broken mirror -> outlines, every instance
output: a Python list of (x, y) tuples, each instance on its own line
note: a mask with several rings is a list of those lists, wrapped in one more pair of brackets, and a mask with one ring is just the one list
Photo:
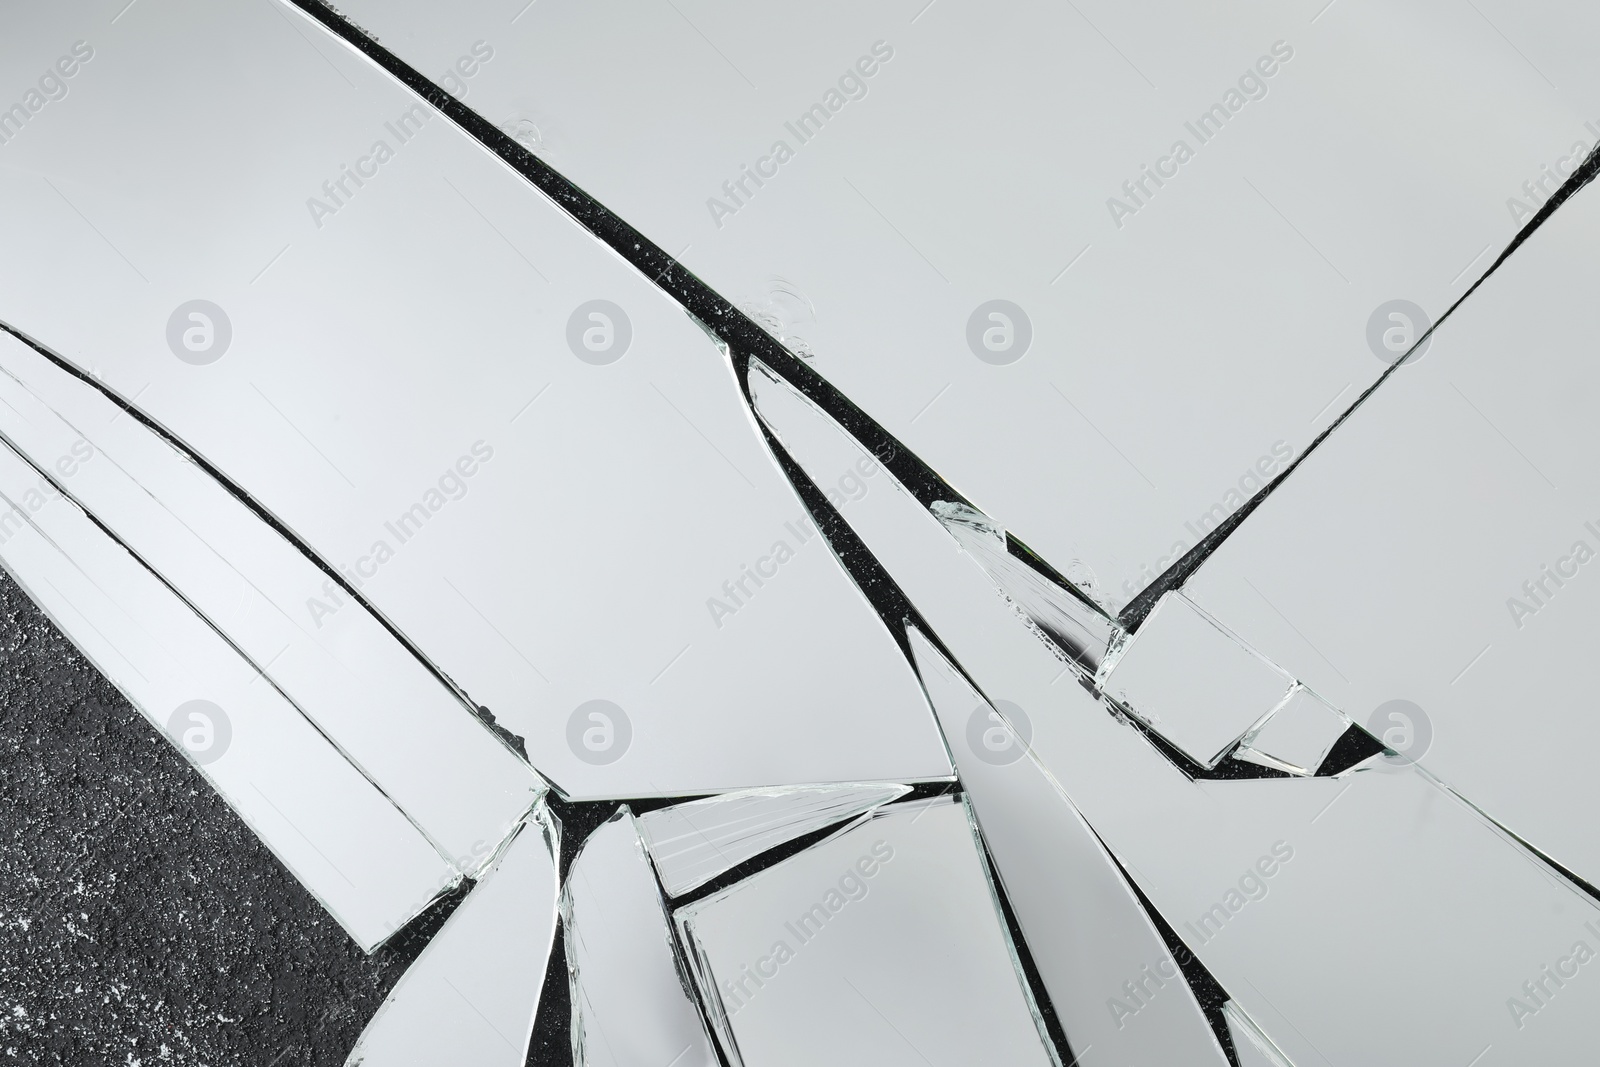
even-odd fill
[[(6, 830), (0, 848), (0, 1048), (20, 1063), (757, 1067), (901, 1064), (1493, 1067), (1580, 1061), (1600, 1033), (1600, 872), (1590, 697), (1600, 616), (1600, 486), (1589, 464), (1599, 386), (1588, 328), (1600, 231), (1600, 14), (1574, 0), (1296, 0), (1292, 2), (823, 0), (802, 10), (710, 0), (207, 0), (14, 2), (0, 17), (0, 594), (25, 607), (0, 621)], [(154, 820), (137, 786), (161, 790), (168, 819), (221, 811), (260, 847), (221, 849), (195, 828), (134, 848)], [(77, 692), (127, 710), (115, 731), (84, 727)]]

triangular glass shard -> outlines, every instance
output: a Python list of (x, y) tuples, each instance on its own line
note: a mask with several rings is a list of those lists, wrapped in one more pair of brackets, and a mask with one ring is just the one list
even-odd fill
[(907, 630), (917, 669), (948, 739), (980, 829), (1069, 1043), (1090, 1064), (1098, 1057), (1114, 1062), (1227, 1066), (1226, 1059), (1166, 943), (1080, 814), (1027, 750), (1033, 730), (1021, 708), (1004, 703), (999, 711), (978, 693), (919, 630)]
[(1054, 1062), (1052, 1050), (1045, 1046), (1011, 958), (963, 803), (953, 797), (883, 807), (856, 826), (720, 892), (675, 911), (675, 920), (692, 953), (695, 980), (709, 1006), (730, 1063), (759, 1064), (986, 1062), (1043, 1067)]
[(667, 895), (681, 896), (762, 852), (895, 799), (910, 791), (907, 785), (883, 784), (741, 791), (653, 810), (635, 818)]
[(557, 921), (556, 827), (543, 807), (528, 817), (476, 885), (407, 970), (364, 1031), (347, 1061), (347, 1067), (409, 1067), (416, 1064), (471, 1064), (475, 1067), (523, 1067)]
[(561, 901), (573, 1008), (572, 1038), (575, 1067), (632, 1067), (641, 1063), (677, 1067), (716, 1067), (717, 1060), (674, 944), (665, 905), (632, 816), (626, 806), (589, 836), (573, 864)]
[[(930, 631), (1008, 723), (1016, 721), (1000, 700), (1024, 709), (1031, 725), (1030, 750), (1190, 951), (1294, 1062), (1469, 1062), (1492, 1042), (1523, 1062), (1556, 1062), (1586, 1039), (1587, 1021), (1600, 1006), (1600, 986), (1568, 980), (1556, 998), (1536, 1004), (1517, 991), (1563, 959), (1587, 958), (1600, 941), (1600, 910), (1594, 899), (1414, 766), (1370, 759), (1343, 777), (1192, 780), (1119, 712), (1073, 679), (1070, 668), (1003, 604), (914, 497), (892, 492), (874, 494), (840, 513), (912, 602)], [(751, 377), (756, 406), (790, 455), (813, 477), (861, 453), (860, 446), (804, 399)], [(1516, 993), (1517, 1013), (1539, 1012), (1517, 1030), (1506, 998)], [(1499, 1006), (1464, 1015), (1463, 1003)], [(1404, 937), (1392, 932), (1396, 915), (1404, 916)], [(1338, 961), (1338, 966), (1307, 966), (1305, 960)], [(1389, 1006), (1407, 1003), (1403, 1018)]]

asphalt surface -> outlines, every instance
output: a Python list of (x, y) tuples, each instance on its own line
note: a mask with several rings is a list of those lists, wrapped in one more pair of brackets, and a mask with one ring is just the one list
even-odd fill
[[(66, 1064), (72, 1067), (278, 1067), (342, 1065), (365, 1024), (442, 919), (439, 914), (372, 958), (362, 953), (189, 764), (75, 649), (7, 576), (0, 573), (0, 1064)], [(553, 1054), (565, 1045), (565, 1032), (544, 1040)]]

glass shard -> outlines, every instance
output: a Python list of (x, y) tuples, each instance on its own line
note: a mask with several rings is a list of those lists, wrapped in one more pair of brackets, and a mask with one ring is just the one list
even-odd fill
[(674, 897), (685, 894), (764, 851), (902, 796), (910, 790), (905, 785), (865, 785), (742, 791), (657, 809), (636, 817), (639, 830), (666, 893)]
[(980, 829), (1070, 1045), (1087, 1062), (1166, 1063), (1225, 1067), (1228, 1063), (1167, 945), (1079, 812), (1027, 750), (1032, 731), (1020, 710), (1004, 701), (997, 712), (915, 627), (908, 632), (918, 671), (948, 739)]
[[(1558, 999), (1533, 1002), (1523, 989), (1553, 961), (1588, 958), (1600, 943), (1600, 909), (1591, 898), (1416, 767), (1373, 760), (1345, 776), (1193, 781), (1093, 693), (1067, 679), (1070, 668), (1030, 633), (973, 568), (949, 560), (948, 537), (912, 496), (885, 492), (842, 512), (980, 691), (1024, 709), (1031, 725), (1030, 750), (1192, 952), (1293, 1062), (1469, 1062), (1491, 1043), (1512, 1061), (1554, 1061), (1586, 1040), (1587, 1018), (1600, 1007), (1600, 987), (1564, 980)], [(859, 446), (798, 395), (769, 387), (752, 390), (758, 409), (788, 451), (808, 472), (831, 469)], [(1403, 916), (1404, 937), (1393, 934), (1395, 916)], [(1460, 1011), (1468, 1003), (1487, 1006), (1474, 1014)], [(1388, 1006), (1407, 1003), (1403, 1016)]]
[(1316, 774), (1330, 752), (1351, 724), (1345, 716), (1302, 685), (1296, 685), (1286, 700), (1270, 714), (1266, 721), (1247, 734), (1234, 754), (1236, 758), (1302, 775)]
[(471, 1064), (475, 1067), (523, 1067), (557, 921), (556, 825), (542, 807), (524, 822), (484, 872), (482, 877), (403, 976), (368, 1025), (348, 1059), (349, 1067), (405, 1067), (417, 1064)]
[[(338, 8), (490, 125), (526, 118), (542, 132), (537, 155), (675, 257), (690, 271), (733, 305), (769, 309), (808, 344), (809, 366), (1060, 571), (1081, 559), (1100, 577), (1096, 594), (1114, 612), (1290, 463), (1476, 279), (1571, 168), (1574, 141), (1593, 145), (1600, 86), (1576, 41), (1592, 40), (1593, 19), (1579, 4), (1542, 0), (1528, 16), (1510, 4), (1344, 1), (1330, 9), (1248, 5), (1219, 20), (1209, 8), (1165, 3), (1042, 5), (1004, 10), (881, 0), (841, 6), (799, 34), (783, 9), (695, 2), (660, 6), (618, 27), (605, 9), (543, 5), (507, 15), (495, 1), (345, 0)], [(953, 161), (935, 130), (984, 129), (997, 149)], [(800, 297), (770, 308), (775, 288)], [(1395, 188), (1430, 190), (1398, 202)]]
[[(0, 562), (63, 629), (29, 614), (0, 636), (0, 701), (120, 686), (373, 959), (345, 954), (385, 984), (417, 963), (371, 1017), (350, 1064), (764, 1067), (769, 1064), (1524, 1065), (1582, 1062), (1594, 1043), (1600, 984), (1600, 465), (1594, 463), (1593, 295), (1600, 281), (1600, 10), (1573, 0), (1075, 1), (1066, 5), (860, 0), (786, 9), (723, 0), (604, 6), (526, 0), (12, 5), (0, 34)], [(116, 823), (63, 817), (30, 789), (34, 767), (54, 780), (127, 782), (94, 741), (112, 720), (94, 710), (17, 772), (15, 901), (0, 893), (0, 1046), (68, 1064), (107, 1058), (72, 1046), (71, 1006), (149, 1006), (172, 1043), (111, 1057), (129, 1064), (218, 1058), (189, 1042), (201, 1025), (265, 1063), (338, 1058), (357, 1037), (304, 1009), (331, 974), (278, 935), (285, 896), (247, 892), (237, 903), (290, 959), (178, 960), (151, 991), (108, 978), (153, 973), (149, 937), (123, 937), (183, 874), (226, 908), (232, 849), (152, 851), (134, 801)], [(273, 1010), (238, 1019), (181, 980), (251, 971)], [(29, 872), (105, 869), (62, 914)], [(95, 945), (94, 977), (36, 1004)]]
[(735, 1064), (885, 1063), (913, 1065), (938, 1060), (962, 1063), (1050, 1064), (1054, 1060), (1041, 1038), (1014, 968), (962, 802), (943, 797), (880, 808), (863, 823), (723, 891), (675, 911), (677, 925), (691, 949), (695, 979), (710, 1008), (726, 1055)]
[[(1592, 885), (1600, 885), (1600, 843), (1590, 815), (1600, 803), (1600, 781), (1590, 770), (1590, 754), (1600, 748), (1600, 719), (1580, 712), (1600, 685), (1600, 664), (1592, 654), (1600, 617), (1600, 587), (1589, 564), (1600, 554), (1600, 469), (1584, 460), (1592, 451), (1593, 398), (1600, 395), (1600, 373), (1591, 357), (1593, 326), (1585, 310), (1600, 279), (1600, 190), (1579, 190), (1436, 334), (1425, 358), (1405, 365), (1191, 580), (1186, 592), (1265, 654), (1291, 671), (1392, 750), (1390, 761), (1414, 760), (1510, 830)], [(1375, 618), (1404, 619), (1401, 629), (1372, 624)]]
[[(947, 780), (952, 772), (908, 665), (815, 533), (754, 434), (727, 359), (676, 303), (459, 129), (294, 8), (275, 1), (190, 11), (141, 4), (115, 23), (116, 47), (95, 45), (110, 17), (67, 7), (42, 7), (14, 26), (6, 47), (53, 57), (61, 40), (95, 47), (67, 101), (5, 145), (0, 194), (17, 209), (0, 258), (0, 320), (41, 344), (224, 476), (314, 558), (334, 585), (296, 591), (292, 621), (321, 635), (358, 595), (525, 746), (533, 766), (568, 797), (677, 796), (788, 784)], [(190, 130), (213, 130), (204, 195), (195, 195)], [(160, 73), (226, 54), (193, 70), (192, 91), (175, 95)], [(384, 702), (361, 702), (352, 713), (383, 722)], [(240, 125), (261, 110), (270, 85), (270, 119)], [(764, 729), (746, 728), (759, 705)]]
[(1246, 732), (1286, 700), (1295, 681), (1249, 648), (1181, 594), (1171, 592), (1162, 599), (1141, 628), (1102, 670), (1101, 689), (1206, 768), (1213, 767)]
[(7, 571), (84, 654), (198, 769), (281, 861), (328, 910), (358, 945), (370, 952), (459, 880), (460, 875), (406, 815), (308, 721), (293, 703), (272, 686), (203, 619), (7, 445), (0, 442), (0, 559)]
[(1295, 1067), (1272, 1041), (1236, 1002), (1228, 1001), (1222, 1008), (1239, 1062), (1239, 1067)]
[(46, 488), (79, 506), (261, 673), (262, 681), (286, 695), (333, 744), (397, 804), (463, 873), (473, 873), (517, 825), (545, 787), (529, 767), (483, 727), (470, 705), (362, 604), (341, 597), (337, 610), (307, 613), (306, 606), (338, 592), (327, 574), (197, 464), (89, 386), (10, 335), (0, 333), (0, 436), (27, 456)]
[(637, 1064), (670, 1064), (674, 1067), (716, 1067), (717, 1061), (676, 949), (660, 889), (653, 873), (635, 820), (626, 806), (589, 836), (573, 865), (561, 898), (573, 1008), (572, 1039), (576, 1067), (630, 1067)]
[(1005, 532), (980, 512), (963, 504), (941, 501), (933, 504), (932, 512), (1001, 590), (1025, 615), (1072, 658), (1086, 676), (1093, 677), (1121, 632), (1101, 610), (1075, 597), (1009, 552)]

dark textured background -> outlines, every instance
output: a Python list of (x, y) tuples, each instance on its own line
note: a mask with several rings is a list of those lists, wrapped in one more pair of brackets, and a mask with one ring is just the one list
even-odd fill
[(373, 1012), (439, 923), (438, 915), (373, 957), (365, 956), (176, 750), (82, 657), (8, 576), (0, 574), (0, 1003), (0, 1063), (172, 1067), (340, 1066)]

